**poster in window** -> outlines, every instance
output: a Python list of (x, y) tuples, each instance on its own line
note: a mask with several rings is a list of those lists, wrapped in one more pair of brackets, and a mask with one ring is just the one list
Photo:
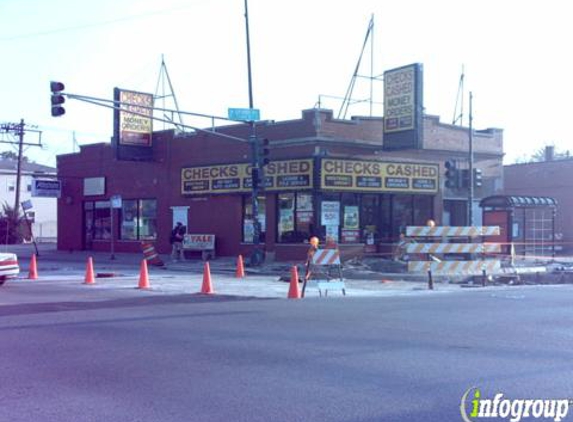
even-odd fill
[(312, 195), (308, 194), (298, 194), (297, 199), (297, 211), (312, 211), (313, 209), (312, 199)]
[(298, 212), (297, 213), (297, 223), (302, 224), (307, 224), (312, 222), (313, 216), (313, 212), (311, 211), (300, 211)]
[(340, 221), (340, 202), (336, 201), (323, 201), (321, 205), (321, 219), (322, 225), (327, 226), (338, 226)]
[(281, 209), (280, 212), (280, 218), (279, 222), (280, 230), (279, 230), (281, 233), (294, 231), (294, 211), (291, 209)]
[(335, 242), (339, 242), (339, 235), (338, 237), (339, 231), (339, 226), (337, 225), (326, 225), (326, 238), (330, 238), (331, 239)]
[(342, 243), (359, 243), (360, 241), (360, 230), (356, 229), (342, 229), (342, 235), (341, 233)]
[(253, 220), (249, 219), (245, 219), (244, 222), (243, 233), (244, 231), (244, 242), (247, 243), (252, 243), (254, 238), (254, 229)]
[(344, 229), (359, 229), (359, 215), (358, 206), (344, 206)]

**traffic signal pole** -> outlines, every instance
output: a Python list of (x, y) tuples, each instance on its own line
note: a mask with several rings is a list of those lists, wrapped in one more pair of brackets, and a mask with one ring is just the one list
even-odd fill
[(468, 186), (468, 226), (474, 226), (473, 215), (474, 187), (474, 162), (473, 139), (473, 120), (472, 109), (473, 95), (471, 91), (469, 94), (469, 155), (468, 159), (469, 163)]
[[(261, 264), (264, 258), (262, 251), (260, 249), (260, 238), (261, 230), (259, 218), (258, 187), (262, 170), (259, 165), (259, 151), (260, 149), (259, 140), (256, 133), (256, 124), (254, 120), (250, 121), (251, 133), (249, 140), (251, 145), (252, 183), (252, 198), (253, 242), (254, 248), (251, 257), (251, 265), (257, 265)], [(252, 82), (252, 70), (251, 63), (250, 40), (248, 10), (248, 0), (244, 0), (246, 33), (247, 64), (248, 70), (248, 83), (249, 109), (254, 109)]]

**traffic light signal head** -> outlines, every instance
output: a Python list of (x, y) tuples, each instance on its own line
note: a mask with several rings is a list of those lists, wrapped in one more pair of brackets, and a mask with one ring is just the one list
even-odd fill
[(261, 149), (259, 158), (260, 160), (260, 164), (259, 162), (260, 167), (263, 167), (270, 163), (269, 154), (269, 139), (265, 138), (261, 140), (261, 145), (260, 143)]
[(251, 172), (252, 186), (255, 189), (259, 187), (260, 177), (260, 169), (258, 168), (252, 168)]
[(61, 105), (65, 103), (65, 97), (63, 93), (65, 87), (63, 83), (59, 82), (52, 81), (50, 82), (51, 98), (51, 113), (53, 117), (61, 116), (65, 114), (65, 108)]
[(476, 168), (474, 168), (473, 171), (474, 173), (473, 177), (474, 187), (481, 187), (483, 184), (483, 176), (482, 169)]
[(445, 163), (446, 172), (445, 173), (445, 186), (450, 189), (459, 187), (459, 170), (455, 161), (453, 160), (447, 160)]

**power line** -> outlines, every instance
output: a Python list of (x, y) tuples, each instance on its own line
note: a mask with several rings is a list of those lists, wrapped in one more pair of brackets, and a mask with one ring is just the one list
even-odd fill
[(30, 33), (4, 37), (0, 37), (0, 42), (5, 41), (14, 41), (19, 40), (39, 37), (58, 34), (60, 33), (94, 28), (102, 26), (113, 25), (118, 23), (150, 17), (163, 14), (167, 14), (191, 7), (189, 4), (184, 6), (178, 7), (135, 15), (128, 16), (106, 21), (102, 21), (67, 27)]

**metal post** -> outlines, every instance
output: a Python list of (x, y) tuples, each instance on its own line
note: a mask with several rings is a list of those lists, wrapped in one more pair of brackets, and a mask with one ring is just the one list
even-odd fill
[(484, 269), (482, 269), (482, 287), (486, 287), (487, 283), (487, 279), (486, 270)]
[(22, 207), (24, 218), (27, 224), (28, 229), (30, 233), (35, 250), (35, 253), (38, 258), (40, 256), (36, 241), (36, 240), (33, 233), (31, 224), (26, 213), (26, 211), (23, 206)]
[[(248, 72), (248, 80), (249, 102), (249, 106), (251, 109), (254, 108), (253, 102), (252, 81), (251, 65), (250, 42), (249, 28), (248, 11), (248, 1), (246, 0), (244, 1), (245, 9), (245, 13), (246, 35), (247, 58)], [(255, 122), (252, 122), (253, 127)]]
[(110, 199), (110, 248), (111, 254), (110, 258), (111, 260), (115, 260), (115, 256), (114, 251), (115, 248), (114, 243), (114, 220), (113, 216), (114, 214), (114, 210), (111, 198)]
[(429, 290), (433, 290), (433, 283), (432, 274), (431, 270), (428, 270), (428, 288)]
[[(259, 207), (258, 198), (258, 183), (252, 183), (252, 201), (253, 223), (253, 241), (254, 247), (250, 262), (253, 265), (258, 265), (262, 263), (263, 258), (262, 253), (259, 248), (260, 242), (260, 234), (261, 232), (258, 211)], [(254, 109), (252, 81), (252, 72), (251, 61), (250, 40), (248, 10), (248, 1), (244, 0), (245, 12), (246, 38), (248, 77), (249, 108)], [(251, 134), (249, 138), (251, 144), (252, 158), (252, 169), (256, 169), (260, 171), (257, 154), (259, 141), (256, 134), (256, 126), (255, 121), (250, 121), (251, 130)]]
[(18, 134), (18, 148), (17, 165), (16, 184), (14, 209), (16, 219), (19, 213), (20, 201), (21, 175), (22, 169), (23, 144), (24, 136), (24, 128), (25, 126), (23, 118), (17, 128)]
[(474, 226), (473, 215), (474, 186), (474, 177), (473, 173), (474, 163), (473, 140), (473, 116), (472, 111), (473, 95), (470, 90), (469, 97), (469, 161), (469, 168), (468, 183), (469, 187), (468, 204), (468, 226)]

